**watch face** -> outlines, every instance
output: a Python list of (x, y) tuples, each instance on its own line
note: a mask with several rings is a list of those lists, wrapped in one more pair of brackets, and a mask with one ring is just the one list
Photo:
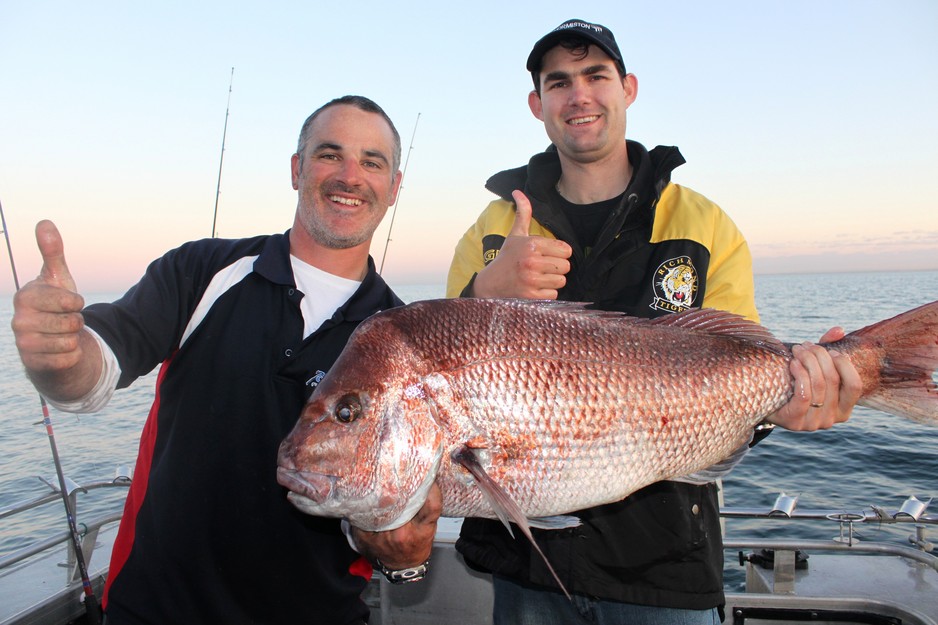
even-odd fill
[(405, 569), (395, 570), (388, 569), (378, 561), (381, 567), (381, 571), (389, 582), (396, 584), (400, 584), (418, 581), (423, 579), (427, 575), (429, 563), (429, 559), (425, 562), (417, 566)]

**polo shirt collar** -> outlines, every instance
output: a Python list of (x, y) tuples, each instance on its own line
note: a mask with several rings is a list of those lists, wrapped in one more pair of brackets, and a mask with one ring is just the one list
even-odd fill
[[(367, 272), (360, 286), (344, 305), (338, 311), (342, 318), (353, 321), (360, 321), (381, 310), (394, 307), (402, 304), (401, 300), (396, 296), (378, 273), (373, 258), (369, 255)], [(282, 234), (269, 236), (254, 264), (254, 271), (272, 283), (287, 286), (296, 287), (290, 258), (289, 239), (289, 230)]]

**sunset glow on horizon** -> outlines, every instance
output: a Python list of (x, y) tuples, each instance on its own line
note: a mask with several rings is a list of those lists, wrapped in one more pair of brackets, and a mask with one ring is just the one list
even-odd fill
[[(32, 231), (41, 218), (53, 219), (63, 234), (68, 262), (82, 293), (121, 292), (137, 281), (149, 262), (185, 241), (210, 236), (226, 110), (230, 102), (218, 211), (218, 236), (238, 237), (284, 231), (291, 226), (297, 198), (290, 185), (289, 161), (304, 117), (326, 101), (348, 93), (364, 94), (380, 104), (397, 124), (408, 166), (389, 241), (390, 212), (373, 239), (372, 254), (379, 265), (387, 247), (384, 275), (391, 284), (443, 284), (455, 243), (492, 198), (483, 183), (494, 172), (521, 165), (548, 144), (545, 132), (526, 106), (531, 83), (523, 64), (534, 41), (568, 17), (600, 22), (614, 31), (631, 72), (638, 76), (639, 95), (628, 114), (628, 137), (647, 145), (677, 145), (688, 161), (671, 178), (714, 200), (734, 219), (750, 242), (756, 273), (938, 270), (938, 119), (932, 110), (938, 91), (938, 4), (927, 0), (754, 3), (734, 0), (708, 5), (688, 1), (648, 7), (603, 1), (571, 11), (568, 3), (542, 2), (536, 8), (486, 3), (454, 22), (451, 7), (440, 3), (361, 6), (351, 21), (346, 7), (303, 2), (266, 5), (172, 2), (141, 6), (106, 0), (91, 5), (6, 3), (0, 11), (0, 80), (5, 94), (0, 122), (0, 195), (21, 283), (35, 278), (40, 264)], [(0, 294), (13, 293), (13, 280), (4, 249), (0, 263)]]

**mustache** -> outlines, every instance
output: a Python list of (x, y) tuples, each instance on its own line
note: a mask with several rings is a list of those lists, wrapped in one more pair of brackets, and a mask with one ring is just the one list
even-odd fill
[(322, 190), (325, 195), (336, 194), (346, 194), (356, 196), (370, 203), (374, 203), (377, 197), (374, 191), (368, 187), (364, 186), (352, 186), (340, 181), (328, 181), (321, 186)]

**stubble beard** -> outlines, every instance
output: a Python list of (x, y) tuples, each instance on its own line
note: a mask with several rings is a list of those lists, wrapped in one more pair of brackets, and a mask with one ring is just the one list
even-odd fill
[[(316, 190), (313, 196), (303, 199), (300, 209), (300, 220), (310, 237), (326, 248), (338, 250), (347, 249), (358, 246), (369, 241), (383, 218), (385, 210), (380, 210), (374, 192), (367, 188), (364, 193), (359, 192), (367, 206), (367, 220), (353, 232), (341, 233), (329, 225), (327, 215), (338, 214), (340, 222), (346, 217), (335, 211), (324, 197), (337, 192), (351, 192), (346, 186), (333, 184)], [(316, 208), (319, 203), (323, 204), (320, 208)]]
[(574, 162), (585, 163), (600, 161), (615, 149), (615, 143), (625, 140), (625, 117), (621, 121), (621, 134), (618, 127), (618, 117), (617, 112), (606, 107), (599, 107), (598, 111), (604, 118), (604, 126), (589, 136), (577, 136), (574, 131), (568, 132), (564, 120), (560, 120), (555, 128), (556, 137), (550, 137), (552, 141), (565, 156)]
[(608, 129), (603, 129), (600, 133), (588, 138), (565, 135), (561, 136), (563, 149), (567, 157), (577, 162), (581, 162), (586, 163), (600, 160), (607, 150), (609, 143), (609, 136)]

